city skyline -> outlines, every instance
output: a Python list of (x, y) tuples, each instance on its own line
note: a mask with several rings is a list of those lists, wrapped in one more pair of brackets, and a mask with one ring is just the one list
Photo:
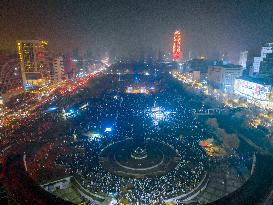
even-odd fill
[(225, 53), (234, 61), (239, 58), (239, 52), (246, 49), (256, 54), (263, 43), (272, 41), (273, 28), (272, 23), (273, 15), (272, 11), (273, 7), (268, 1), (227, 1), (170, 1), (151, 1), (147, 2), (141, 1), (72, 1), (53, 1), (49, 0), (30, 3), (24, 0), (17, 0), (13, 1), (3, 0), (1, 8), (1, 19), (0, 24), (1, 28), (0, 35), (0, 49), (7, 49), (16, 50), (16, 39), (48, 39), (49, 43), (49, 48), (56, 52), (68, 52), (76, 48), (82, 51), (90, 50), (94, 52), (107, 52), (111, 55), (118, 56), (135, 57), (144, 52), (163, 50), (165, 52), (171, 51), (172, 33), (176, 30), (181, 30), (185, 40), (184, 54), (187, 58), (189, 50), (193, 56), (205, 56), (210, 57)]
[(0, 5), (0, 200), (0, 205), (77, 205), (179, 205), (184, 204), (201, 205), (273, 205), (273, 3), (268, 0), (56, 0), (1, 0)]

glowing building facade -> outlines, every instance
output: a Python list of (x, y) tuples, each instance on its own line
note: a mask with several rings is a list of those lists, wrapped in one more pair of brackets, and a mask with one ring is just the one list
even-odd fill
[(173, 49), (172, 51), (173, 61), (177, 61), (177, 62), (181, 60), (183, 58), (181, 50), (182, 50), (181, 48), (182, 46), (181, 35), (180, 31), (175, 31), (173, 38)]
[(17, 48), (20, 64), (23, 83), (26, 88), (27, 85), (34, 86), (39, 86), (44, 84), (50, 81), (50, 62), (48, 56), (48, 43), (47, 41), (39, 40), (18, 40), (17, 43)]

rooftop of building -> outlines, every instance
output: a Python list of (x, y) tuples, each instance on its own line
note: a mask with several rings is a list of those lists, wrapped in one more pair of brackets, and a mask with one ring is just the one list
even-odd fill
[(219, 67), (227, 69), (230, 68), (242, 68), (242, 66), (241, 65), (229, 64), (223, 64), (221, 61), (220, 63), (218, 62), (213, 65), (209, 67)]
[(263, 47), (263, 48), (266, 47), (272, 47), (273, 45), (273, 43), (266, 43)]
[(17, 43), (23, 42), (26, 43), (41, 42), (47, 42), (47, 40), (38, 39), (34, 39), (30, 40), (26, 39), (25, 40), (23, 39), (19, 40), (16, 40)]
[(243, 76), (239, 78), (241, 79), (252, 82), (259, 84), (266, 85), (273, 85), (273, 76), (259, 76), (255, 77), (247, 76)]

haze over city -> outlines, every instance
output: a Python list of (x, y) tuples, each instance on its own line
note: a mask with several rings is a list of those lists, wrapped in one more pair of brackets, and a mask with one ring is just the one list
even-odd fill
[(238, 52), (244, 49), (257, 53), (260, 46), (264, 43), (272, 40), (273, 26), (273, 4), (269, 1), (244, 0), (218, 1), (213, 0), (181, 1), (177, 0), (171, 1), (145, 1), (119, 0), (115, 1), (109, 0), (91, 1), (83, 0), (79, 1), (51, 0), (36, 1), (20, 0), (2, 0), (0, 4), (1, 21), (0, 22), (0, 49), (15, 49), (15, 41), (19, 39), (46, 39), (50, 41), (49, 45), (53, 50), (62, 52), (78, 48), (83, 52), (87, 50), (106, 52), (113, 55), (138, 57), (142, 52), (156, 52), (160, 49), (166, 52), (170, 50), (171, 34), (173, 30), (182, 30), (185, 56), (191, 51), (193, 56), (199, 56), (214, 57), (225, 53), (229, 55), (232, 60), (238, 60)]

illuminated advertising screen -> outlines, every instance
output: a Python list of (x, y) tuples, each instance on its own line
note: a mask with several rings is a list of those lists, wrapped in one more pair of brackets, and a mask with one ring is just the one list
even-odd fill
[(133, 87), (128, 87), (126, 92), (128, 93), (132, 93), (133, 91)]
[(234, 88), (234, 92), (237, 94), (245, 96), (250, 98), (254, 98), (260, 100), (269, 100), (269, 96), (271, 91), (271, 86), (269, 85), (263, 85), (245, 80), (241, 79), (236, 79), (235, 81)]

